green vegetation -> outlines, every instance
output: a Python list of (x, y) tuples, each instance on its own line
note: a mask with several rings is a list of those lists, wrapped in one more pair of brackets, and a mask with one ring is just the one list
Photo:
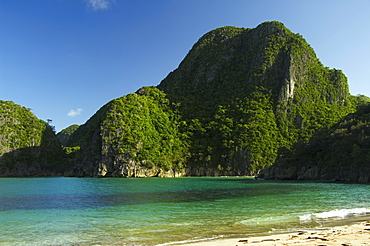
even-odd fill
[(180, 132), (181, 122), (175, 106), (166, 97), (166, 95), (155, 87), (144, 87), (136, 93), (133, 93), (111, 101), (103, 107), (84, 125), (78, 128), (68, 141), (68, 146), (81, 146), (80, 159), (77, 160), (78, 163), (87, 161), (96, 165), (94, 171), (89, 170), (89, 175), (101, 175), (95, 171), (97, 170), (104, 167), (108, 173), (107, 175), (120, 176), (136, 176), (135, 173), (127, 173), (127, 169), (131, 169), (135, 170), (142, 167), (150, 169), (157, 168), (164, 170), (169, 170), (182, 171), (188, 155), (187, 138), (186, 134)]
[(171, 168), (182, 169), (186, 158), (187, 147), (184, 141), (186, 136), (179, 131), (180, 122), (176, 110), (172, 110), (170, 101), (166, 98), (164, 93), (153, 87), (144, 87), (135, 93), (113, 100), (109, 105), (109, 110), (101, 126), (101, 131), (103, 151), (102, 153), (108, 155), (114, 155), (117, 159), (121, 154), (122, 160), (130, 160), (150, 168), (157, 167), (167, 170)]
[(189, 127), (190, 151), (189, 165), (216, 167), (220, 170), (233, 170), (234, 174), (244, 174), (257, 171), (274, 163), (279, 148), (284, 147), (290, 149), (293, 144), (299, 141), (307, 142), (315, 131), (329, 127), (347, 114), (354, 111), (355, 103), (349, 95), (346, 78), (341, 71), (324, 67), (317, 58), (313, 50), (301, 35), (292, 33), (280, 22), (266, 22), (253, 29), (230, 27), (218, 28), (203, 36), (194, 46), (179, 67), (165, 78), (158, 87), (165, 92), (170, 100), (180, 105), (179, 111)]
[(45, 128), (46, 123), (36, 118), (30, 111), (30, 109), (17, 105), (10, 101), (4, 101), (0, 100), (0, 122), (1, 126), (0, 131), (0, 155), (17, 149), (36, 146), (40, 146), (41, 142), (41, 137), (43, 132)]
[(0, 176), (29, 176), (52, 175), (61, 174), (66, 167), (64, 158), (64, 154), (51, 126), (45, 122), (38, 119), (26, 108), (9, 101), (0, 101)]
[(319, 165), (339, 166), (356, 165), (362, 166), (369, 165), (370, 159), (370, 110), (370, 104), (367, 104), (360, 107), (356, 113), (345, 116), (342, 120), (327, 131), (317, 134), (311, 139), (309, 147), (302, 149), (301, 159), (308, 156)]
[(308, 143), (299, 142), (294, 145), (291, 151), (284, 150), (281, 156), (275, 164), (269, 168), (262, 171), (260, 177), (267, 178), (302, 179), (337, 180), (370, 182), (370, 151), (370, 103), (359, 105), (357, 112), (348, 115), (344, 117), (337, 123), (328, 129), (323, 129), (315, 133)]
[(349, 94), (346, 78), (341, 71), (324, 67), (316, 56), (313, 50), (301, 35), (292, 33), (280, 22), (266, 22), (253, 29), (230, 27), (218, 28), (204, 35), (193, 47), (177, 69), (169, 74), (157, 87), (145, 87), (135, 93), (113, 100), (99, 110), (87, 123), (76, 130), (68, 141), (67, 146), (81, 146), (79, 168), (90, 175), (136, 176), (137, 169), (186, 170), (188, 175), (192, 175), (192, 170), (202, 169), (211, 170), (206, 173), (244, 175), (256, 172), (273, 164), (278, 156), (279, 149), (291, 149), (296, 142), (306, 143), (317, 130), (329, 128), (342, 117), (355, 110), (356, 102)]
[(78, 129), (79, 125), (75, 124), (64, 129), (56, 135), (58, 139), (62, 145), (62, 146), (66, 146), (66, 145), (68, 141), (70, 136)]
[[(256, 173), (282, 159), (293, 165), (302, 154), (307, 160), (314, 157), (319, 165), (337, 165), (339, 156), (343, 165), (360, 155), (368, 157), (357, 161), (360, 165), (370, 158), (367, 152), (368, 97), (361, 95), (350, 97), (346, 78), (342, 71), (324, 67), (317, 57), (314, 51), (301, 35), (292, 33), (280, 22), (266, 22), (252, 29), (232, 27), (222, 27), (211, 31), (200, 38), (177, 68), (172, 72), (156, 87), (144, 87), (134, 93), (112, 100), (101, 108), (82, 126), (73, 125), (57, 134), (64, 148), (58, 160), (64, 160), (64, 167), (69, 176), (111, 176), (130, 177), (192, 175), (246, 175)], [(43, 149), (43, 137), (53, 134), (51, 127), (36, 118), (25, 108), (14, 110), (3, 107), (0, 120), (5, 126), (0, 133), (1, 144), (0, 155), (13, 150), (37, 146), (48, 156), (61, 150), (60, 146), (49, 152)], [(348, 114), (345, 121), (337, 122)], [(322, 151), (324, 147), (329, 151)]]
[(358, 94), (360, 95), (354, 96), (353, 97), (353, 98), (356, 102), (357, 100), (358, 107), (366, 106), (366, 105), (370, 103), (370, 98), (364, 95)]

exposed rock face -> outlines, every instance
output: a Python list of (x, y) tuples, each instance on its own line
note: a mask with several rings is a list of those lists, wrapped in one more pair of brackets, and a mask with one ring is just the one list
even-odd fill
[(98, 177), (180, 177), (185, 176), (185, 172), (179, 172), (175, 170), (168, 170), (166, 171), (162, 169), (156, 167), (152, 168), (147, 168), (141, 165), (136, 165), (133, 163), (129, 161), (129, 162), (121, 165), (108, 168), (105, 164), (101, 164), (98, 170)]
[(180, 177), (185, 176), (185, 172), (183, 172), (171, 169), (170, 170), (166, 170), (156, 167), (149, 168), (144, 165), (140, 163), (136, 163), (131, 159), (121, 160), (119, 157), (115, 156), (114, 157), (105, 155), (104, 154), (102, 162), (99, 165), (98, 171), (96, 176), (101, 177)]

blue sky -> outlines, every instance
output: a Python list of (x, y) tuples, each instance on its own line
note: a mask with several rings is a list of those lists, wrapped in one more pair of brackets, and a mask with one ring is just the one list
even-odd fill
[(113, 99), (134, 92), (142, 86), (158, 85), (163, 78), (177, 67), (195, 42), (205, 33), (215, 28), (223, 26), (254, 27), (265, 21), (277, 20), (283, 22), (287, 28), (302, 35), (311, 45), (324, 65), (333, 68), (341, 69), (348, 77), (351, 93), (370, 95), (370, 6), (369, 0), (319, 0), (178, 0), (0, 0), (0, 100), (9, 100), (31, 109), (38, 118), (45, 120), (52, 119), (57, 132), (72, 124), (84, 124), (101, 106)]

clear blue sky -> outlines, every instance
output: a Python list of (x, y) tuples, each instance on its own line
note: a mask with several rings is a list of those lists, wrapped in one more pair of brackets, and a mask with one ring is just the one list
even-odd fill
[(215, 28), (223, 26), (254, 27), (265, 21), (275, 20), (283, 22), (287, 28), (302, 35), (311, 44), (320, 60), (326, 66), (343, 70), (348, 77), (351, 93), (370, 95), (370, 1), (366, 0), (235, 0), (0, 0), (0, 100), (9, 100), (31, 109), (38, 118), (45, 120), (52, 119), (57, 131), (61, 130), (72, 124), (84, 124), (101, 106), (113, 99), (134, 92), (142, 86), (159, 84), (166, 75), (177, 67), (195, 42), (205, 33)]

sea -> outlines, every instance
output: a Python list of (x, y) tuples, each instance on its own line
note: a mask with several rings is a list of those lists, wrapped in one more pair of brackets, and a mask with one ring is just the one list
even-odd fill
[(227, 238), (236, 238), (288, 232), (316, 228), (316, 229), (370, 219), (370, 184), (325, 182), (279, 181), (256, 180), (244, 177), (216, 177), (152, 178), (77, 178), (54, 177), (50, 178), (0, 178), (0, 222), (1, 228), (0, 245), (169, 245)]

